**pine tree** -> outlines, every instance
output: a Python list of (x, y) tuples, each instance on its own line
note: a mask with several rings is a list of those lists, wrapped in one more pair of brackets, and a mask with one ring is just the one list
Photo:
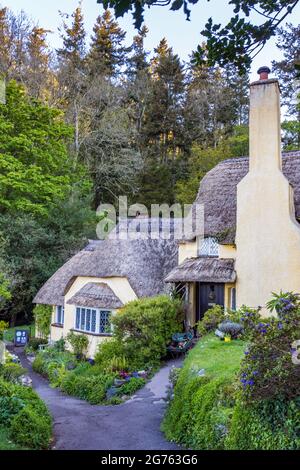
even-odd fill
[(48, 96), (49, 98), (49, 88), (51, 88), (51, 84), (50, 59), (51, 55), (46, 38), (49, 31), (39, 27), (34, 27), (28, 39), (27, 50), (27, 77), (26, 81), (27, 87), (31, 95), (36, 98), (42, 98)]
[(92, 75), (96, 74), (111, 77), (116, 77), (120, 72), (126, 61), (126, 54), (130, 50), (123, 45), (126, 34), (115, 20), (109, 10), (106, 10), (103, 15), (99, 15), (94, 26), (92, 40), (88, 60), (89, 58), (89, 67)]
[(84, 19), (82, 9), (80, 3), (76, 10), (71, 14), (72, 23), (69, 27), (65, 19), (69, 19), (69, 15), (63, 14), (60, 15), (64, 18), (63, 25), (63, 31), (61, 35), (63, 42), (63, 47), (57, 51), (58, 57), (66, 64), (71, 68), (81, 70), (83, 65), (86, 49), (86, 32), (84, 26)]
[(155, 156), (162, 162), (176, 158), (184, 149), (185, 144), (183, 120), (183, 103), (185, 91), (185, 77), (182, 65), (179, 58), (168, 45), (164, 38), (155, 50), (156, 54), (151, 63), (152, 81), (152, 94), (150, 106), (147, 113), (145, 129), (145, 144), (149, 147), (150, 155)]
[(133, 43), (131, 48), (133, 52), (132, 56), (129, 58), (128, 62), (129, 66), (128, 71), (129, 76), (136, 76), (143, 72), (148, 70), (149, 66), (148, 60), (149, 52), (146, 51), (144, 45), (145, 39), (149, 31), (146, 25), (144, 25), (139, 32), (133, 39)]
[[(65, 19), (63, 23), (63, 31), (61, 35), (63, 42), (63, 47), (57, 51), (59, 62), (59, 69), (58, 74), (59, 86), (61, 93), (61, 101), (64, 105), (68, 122), (74, 126), (74, 151), (78, 158), (80, 143), (80, 133), (82, 108), (81, 104), (82, 96), (88, 87), (86, 69), (86, 32), (84, 26), (84, 19), (80, 3), (71, 16), (72, 21), (69, 27)], [(64, 18), (69, 19), (69, 15), (61, 14)]]

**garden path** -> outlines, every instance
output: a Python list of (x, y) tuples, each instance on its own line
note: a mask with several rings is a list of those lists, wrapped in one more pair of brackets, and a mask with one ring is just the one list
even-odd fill
[(20, 358), (22, 365), (28, 369), (33, 382), (33, 386), (39, 395), (46, 403), (53, 417), (55, 442), (52, 449), (63, 450), (174, 450), (179, 449), (176, 445), (165, 440), (164, 436), (160, 429), (161, 422), (165, 411), (170, 368), (174, 365), (177, 367), (181, 365), (181, 360), (173, 360), (167, 363), (152, 379), (145, 387), (137, 392), (129, 401), (117, 406), (105, 406), (91, 405), (84, 401), (63, 394), (60, 390), (51, 388), (46, 380), (32, 370), (31, 364), (22, 352), (16, 351)]

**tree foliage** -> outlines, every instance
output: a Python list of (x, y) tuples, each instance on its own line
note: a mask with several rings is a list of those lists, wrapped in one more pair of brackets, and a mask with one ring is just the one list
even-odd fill
[[(243, 73), (248, 68), (253, 58), (264, 46), (269, 39), (275, 35), (280, 25), (293, 11), (300, 0), (228, 0), (228, 4), (233, 7), (232, 17), (226, 25), (215, 23), (212, 18), (208, 20), (202, 33), (207, 40), (207, 49), (199, 45), (194, 55), (196, 63), (202, 63), (206, 61), (211, 65), (219, 64), (223, 66), (229, 63), (234, 63)], [(187, 20), (191, 18), (191, 5), (201, 2), (205, 10), (204, 0), (148, 0), (144, 2), (139, 2), (135, 0), (96, 0), (106, 8), (113, 8), (118, 18), (131, 10), (136, 28), (140, 28), (143, 22), (145, 7), (162, 6), (169, 6), (172, 11), (183, 10)], [(251, 17), (255, 12), (263, 21), (258, 25), (254, 24)]]

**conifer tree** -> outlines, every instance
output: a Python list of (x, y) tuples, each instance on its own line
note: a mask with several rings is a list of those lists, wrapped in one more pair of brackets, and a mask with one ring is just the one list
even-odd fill
[(183, 67), (179, 58), (168, 45), (165, 38), (160, 41), (158, 46), (155, 50), (156, 55), (154, 57), (151, 64), (152, 82), (152, 94), (151, 103), (147, 115), (147, 121), (145, 131), (145, 138), (150, 150), (150, 154), (157, 156), (161, 162), (166, 162), (169, 158), (174, 159), (184, 148), (183, 103), (185, 88), (185, 79)]
[(49, 94), (51, 85), (51, 78), (52, 74), (50, 70), (50, 61), (51, 53), (48, 46), (46, 38), (49, 31), (39, 27), (34, 27), (28, 39), (27, 50), (27, 77), (26, 82), (30, 95), (36, 98), (49, 98)]
[(115, 20), (109, 10), (106, 10), (103, 14), (98, 16), (93, 29), (93, 33), (89, 56), (89, 66), (92, 76), (96, 74), (111, 77), (116, 77), (121, 71), (126, 61), (126, 54), (128, 53), (129, 49), (124, 46), (124, 41), (126, 34)]

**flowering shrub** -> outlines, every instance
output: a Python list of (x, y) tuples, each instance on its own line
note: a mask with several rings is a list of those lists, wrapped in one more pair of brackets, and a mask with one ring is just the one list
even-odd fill
[(269, 319), (266, 321), (261, 321), (252, 327), (251, 340), (247, 350), (246, 350), (240, 373), (240, 380), (243, 398), (247, 401), (276, 398), (291, 400), (299, 396), (300, 384), (300, 368), (292, 360), (293, 351), (292, 344), (295, 340), (300, 340), (300, 298), (295, 294), (291, 293), (283, 294), (281, 293), (279, 297), (274, 295), (274, 299), (268, 303), (269, 309), (276, 310), (278, 317)]

